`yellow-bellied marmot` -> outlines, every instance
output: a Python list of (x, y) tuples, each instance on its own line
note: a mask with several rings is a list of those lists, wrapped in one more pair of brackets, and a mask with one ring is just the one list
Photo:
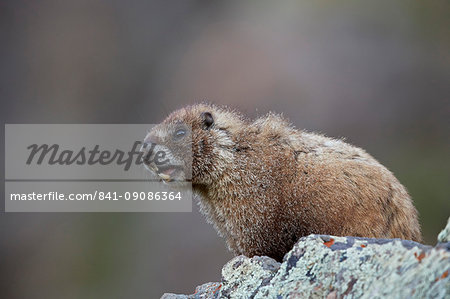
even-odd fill
[[(184, 180), (192, 165), (192, 186), (195, 193), (199, 195), (200, 210), (226, 240), (228, 247), (236, 254), (243, 254), (247, 256), (264, 255), (280, 260), (299, 238), (311, 234), (322, 234), (382, 238), (398, 238), (421, 241), (421, 234), (416, 211), (407, 192), (394, 175), (363, 150), (341, 141), (316, 134), (294, 129), (284, 118), (271, 113), (252, 122), (231, 109), (207, 104), (198, 104), (175, 111), (160, 124), (153, 128), (146, 138), (145, 142), (157, 144), (167, 152), (167, 156), (176, 167), (159, 167), (153, 164), (148, 166), (165, 180)], [(192, 157), (185, 157), (182, 153), (189, 152), (192, 148)]]

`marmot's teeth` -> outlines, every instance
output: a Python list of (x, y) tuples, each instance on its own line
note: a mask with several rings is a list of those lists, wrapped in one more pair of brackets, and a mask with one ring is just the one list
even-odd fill
[(164, 180), (170, 180), (170, 176), (163, 173), (158, 173), (158, 176)]

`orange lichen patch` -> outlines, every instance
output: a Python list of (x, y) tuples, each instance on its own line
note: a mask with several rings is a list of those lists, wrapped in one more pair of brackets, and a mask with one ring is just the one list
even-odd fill
[(448, 269), (447, 271), (446, 271), (439, 277), (435, 279), (436, 282), (447, 277), (448, 277), (449, 273)]
[(425, 252), (421, 252), (420, 255), (417, 255), (417, 253), (414, 253), (414, 255), (419, 262), (420, 263), (425, 256)]
[(222, 286), (221, 283), (213, 292), (213, 294), (220, 290)]
[(334, 243), (334, 239), (332, 238), (330, 238), (330, 240), (326, 242), (324, 242), (324, 245), (330, 248)]
[(363, 244), (361, 244), (362, 249), (363, 248), (367, 247), (367, 245)]
[(314, 291), (317, 291), (323, 288), (323, 284), (321, 283), (320, 283), (314, 287)]

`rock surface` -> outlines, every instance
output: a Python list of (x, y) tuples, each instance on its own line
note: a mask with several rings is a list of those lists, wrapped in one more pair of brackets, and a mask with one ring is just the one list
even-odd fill
[(186, 299), (197, 298), (351, 298), (450, 298), (450, 244), (449, 240), (450, 220), (446, 228), (439, 235), (439, 242), (436, 247), (426, 246), (415, 242), (396, 239), (377, 239), (350, 237), (338, 237), (323, 235), (311, 235), (300, 239), (289, 253), (284, 256), (283, 264), (267, 257), (252, 257), (238, 256), (229, 261), (222, 269), (222, 282), (204, 284), (196, 288), (195, 293), (191, 295), (164, 294), (162, 298)]
[(442, 243), (449, 242), (450, 242), (450, 218), (449, 218), (446, 226), (440, 233), (438, 236), (438, 242)]

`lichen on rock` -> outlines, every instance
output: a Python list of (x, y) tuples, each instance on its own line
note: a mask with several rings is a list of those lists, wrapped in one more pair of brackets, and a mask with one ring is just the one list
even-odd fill
[(439, 243), (443, 243), (450, 242), (450, 218), (449, 216), (446, 227), (439, 233), (438, 237), (438, 241)]
[(222, 282), (205, 284), (197, 288), (195, 294), (189, 295), (164, 294), (163, 299), (176, 298), (180, 299), (201, 298), (336, 298), (450, 298), (450, 245), (449, 240), (450, 222), (439, 236), (440, 243), (435, 247), (427, 246), (416, 242), (397, 239), (378, 239), (351, 237), (339, 237), (324, 235), (311, 235), (301, 238), (285, 256), (281, 264), (270, 258), (256, 256), (252, 258), (238, 256), (229, 261), (222, 269)]

